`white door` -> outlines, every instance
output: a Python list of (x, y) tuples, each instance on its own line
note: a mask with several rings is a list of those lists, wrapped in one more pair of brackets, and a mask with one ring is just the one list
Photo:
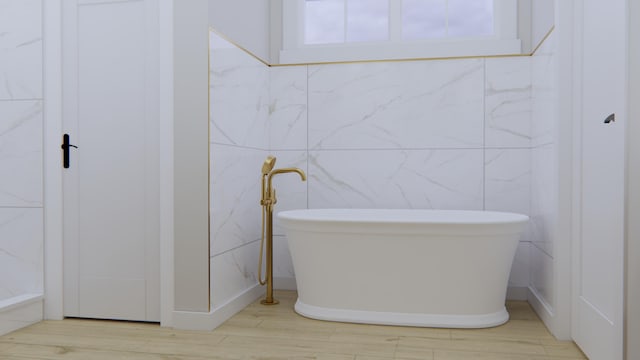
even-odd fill
[(64, 316), (146, 321), (159, 321), (159, 253), (158, 156), (157, 74), (155, 43), (156, 0), (127, 0), (64, 0), (63, 5), (63, 105), (64, 132), (70, 135), (70, 143), (78, 147), (70, 149), (69, 168), (64, 169)]
[[(577, 55), (582, 62), (581, 127), (580, 176), (581, 180), (579, 224), (578, 242), (574, 248), (573, 336), (576, 342), (591, 360), (617, 360), (623, 358), (623, 296), (624, 262), (625, 130), (627, 118), (626, 99), (626, 0), (585, 0), (578, 2), (578, 12), (583, 14), (582, 51)], [(605, 118), (615, 113), (615, 120), (605, 124)]]

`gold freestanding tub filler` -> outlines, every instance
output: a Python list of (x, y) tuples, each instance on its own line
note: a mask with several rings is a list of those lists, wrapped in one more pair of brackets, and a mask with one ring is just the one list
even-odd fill
[[(302, 181), (306, 181), (306, 175), (301, 169), (295, 168), (288, 168), (274, 169), (276, 158), (272, 156), (268, 156), (263, 164), (262, 168), (261, 199), (260, 203), (262, 207), (262, 228), (261, 243), (259, 259), (259, 271), (258, 278), (260, 284), (267, 286), (265, 299), (260, 302), (264, 305), (274, 305), (280, 302), (273, 298), (273, 213), (274, 207), (277, 202), (276, 193), (272, 185), (272, 180), (275, 175), (286, 173), (298, 173)], [(264, 280), (262, 278), (262, 263), (265, 244), (266, 242), (266, 276)]]

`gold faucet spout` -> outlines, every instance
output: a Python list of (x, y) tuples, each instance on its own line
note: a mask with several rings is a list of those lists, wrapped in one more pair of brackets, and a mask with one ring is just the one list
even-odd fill
[(267, 187), (267, 193), (270, 194), (270, 190), (272, 189), (272, 180), (273, 176), (280, 174), (287, 173), (292, 173), (294, 172), (299, 174), (301, 178), (302, 181), (306, 181), (306, 175), (302, 169), (292, 167), (290, 168), (282, 168), (273, 170), (268, 174)]

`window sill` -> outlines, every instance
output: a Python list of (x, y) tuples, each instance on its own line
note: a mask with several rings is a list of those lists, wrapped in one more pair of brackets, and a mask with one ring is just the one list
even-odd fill
[(319, 45), (302, 48), (284, 50), (280, 51), (279, 65), (309, 64), (324, 63), (373, 61), (430, 59), (495, 56), (521, 55), (521, 41), (516, 39), (506, 40), (479, 40), (473, 40), (416, 42), (397, 44), (373, 44)]

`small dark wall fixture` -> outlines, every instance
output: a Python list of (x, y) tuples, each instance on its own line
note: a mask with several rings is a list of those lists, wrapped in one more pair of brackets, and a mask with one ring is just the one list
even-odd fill
[(615, 122), (615, 113), (614, 113), (610, 115), (604, 120), (605, 125), (606, 124), (610, 124), (609, 123)]
[(68, 134), (64, 134), (63, 137), (63, 142), (61, 146), (61, 147), (63, 151), (63, 167), (66, 169), (70, 167), (70, 147), (78, 148), (77, 146), (70, 144), (70, 137)]

